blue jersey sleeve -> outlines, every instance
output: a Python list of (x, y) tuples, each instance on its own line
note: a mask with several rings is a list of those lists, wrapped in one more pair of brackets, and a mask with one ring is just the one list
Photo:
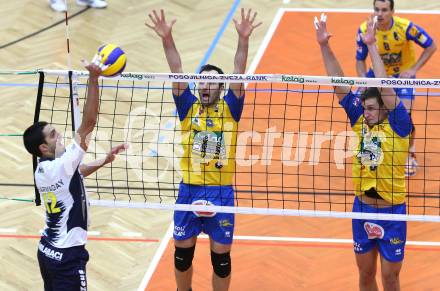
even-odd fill
[(237, 98), (233, 92), (233, 90), (229, 89), (227, 93), (224, 98), (224, 99), (228, 106), (232, 116), (237, 123), (240, 120), (243, 109), (244, 103), (244, 96)]
[(363, 108), (358, 94), (354, 94), (350, 91), (340, 102), (340, 105), (343, 107), (347, 114), (350, 120), (351, 126), (355, 126), (354, 125), (362, 114), (363, 114)]
[(423, 48), (426, 48), (432, 45), (433, 41), (433, 40), (425, 30), (419, 26), (414, 24), (411, 22), (408, 27), (406, 31), (406, 36), (407, 40), (409, 40), (413, 41)]
[(359, 28), (357, 33), (356, 40), (356, 60), (361, 61), (359, 60), (364, 60), (367, 58), (368, 54), (368, 49), (366, 44), (364, 43), (363, 42), (361, 36), (362, 33), (360, 28)]
[(193, 94), (192, 93), (189, 86), (188, 86), (183, 93), (179, 96), (177, 96), (173, 94), (173, 98), (176, 106), (180, 121), (183, 121), (188, 113), (189, 110), (192, 106), (197, 100), (197, 97)]
[(411, 132), (413, 127), (412, 121), (410, 116), (403, 104), (403, 102), (401, 102), (389, 113), (388, 118), (391, 127), (400, 137), (404, 137), (408, 136)]

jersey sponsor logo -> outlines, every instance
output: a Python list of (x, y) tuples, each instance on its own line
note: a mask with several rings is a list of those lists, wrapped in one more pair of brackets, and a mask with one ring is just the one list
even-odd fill
[(59, 181), (52, 185), (43, 187), (39, 187), (39, 191), (42, 192), (52, 192), (57, 190), (63, 186), (64, 186), (64, 183), (62, 179), (59, 180)]
[(206, 163), (213, 159), (226, 159), (226, 147), (225, 142), (223, 136), (223, 132), (201, 131), (194, 131), (194, 137), (192, 149), (193, 157), (201, 163)]
[(47, 247), (40, 243), (38, 247), (41, 252), (47, 257), (55, 260), (60, 261), (62, 260), (63, 254), (62, 252), (56, 251), (48, 247)]
[(357, 252), (362, 252), (363, 250), (363, 249), (360, 243), (354, 242), (353, 247), (354, 247), (354, 251)]
[(357, 107), (361, 102), (360, 98), (357, 96), (353, 99), (353, 106)]
[(381, 54), (381, 57), (383, 61), (385, 66), (388, 67), (393, 66), (397, 66), (401, 65), (402, 61), (402, 53), (401, 51), (398, 53), (389, 53)]
[(234, 225), (228, 220), (230, 219), (222, 219), (224, 220), (219, 220), (219, 225), (222, 227), (231, 227)]
[(420, 33), (418, 29), (415, 25), (413, 25), (410, 30), (409, 32), (410, 36), (413, 36), (411, 37), (416, 38), (419, 33)]
[(422, 44), (425, 44), (428, 40), (428, 38), (423, 34), (422, 34), (418, 37), (418, 41)]
[(185, 236), (186, 233), (185, 228), (184, 226), (174, 226), (174, 232), (173, 230), (174, 235), (179, 237), (184, 236)]
[(385, 232), (382, 226), (379, 225), (374, 223), (369, 222), (365, 222), (364, 224), (364, 228), (368, 236), (368, 239), (378, 239), (376, 238), (382, 239), (384, 236)]
[(393, 32), (393, 36), (396, 41), (399, 41), (399, 36), (397, 32)]
[(361, 164), (365, 166), (369, 166), (372, 171), (376, 170), (377, 168), (382, 162), (384, 158), (382, 148), (382, 143), (387, 139), (383, 132), (372, 131), (368, 131), (368, 125), (364, 125), (362, 129), (362, 138), (360, 144), (360, 150), (356, 156)]
[[(216, 212), (202, 211), (193, 211), (194, 214), (198, 217), (212, 217), (216, 215)], [(211, 206), (216, 206), (210, 201), (201, 199), (192, 202), (192, 205), (196, 205)]]
[(86, 275), (85, 271), (81, 269), (79, 269), (78, 272), (80, 279), (80, 291), (85, 291), (87, 290), (87, 286)]

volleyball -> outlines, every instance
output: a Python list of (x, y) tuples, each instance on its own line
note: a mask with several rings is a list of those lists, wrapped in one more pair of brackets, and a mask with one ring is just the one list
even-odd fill
[(97, 53), (102, 58), (101, 61), (104, 65), (108, 65), (108, 68), (103, 71), (102, 74), (103, 76), (112, 77), (122, 73), (126, 65), (126, 56), (123, 50), (119, 47), (113, 44), (105, 44), (100, 46)]

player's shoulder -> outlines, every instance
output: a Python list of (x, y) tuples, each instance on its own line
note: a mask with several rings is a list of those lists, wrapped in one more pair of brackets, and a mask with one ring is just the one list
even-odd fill
[(35, 173), (35, 177), (36, 179), (41, 178), (53, 179), (53, 177), (60, 175), (59, 170), (59, 166), (60, 162), (59, 159), (42, 159), (38, 164)]
[(394, 26), (401, 29), (406, 30), (411, 23), (411, 21), (405, 18), (399, 17), (397, 16), (393, 16)]
[(367, 21), (364, 21), (364, 23), (363, 21), (359, 27), (359, 29), (362, 33), (366, 32), (367, 26)]

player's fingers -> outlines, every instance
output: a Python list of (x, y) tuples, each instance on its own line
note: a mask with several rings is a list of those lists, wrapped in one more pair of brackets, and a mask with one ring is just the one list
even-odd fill
[(245, 19), (244, 8), (241, 8), (241, 15), (243, 21)]
[(154, 16), (157, 21), (160, 21), (159, 15), (158, 15), (156, 10), (153, 10), (153, 12)]
[(105, 65), (101, 63), (99, 67), (100, 67), (101, 71), (106, 71), (104, 70), (108, 69), (109, 65)]
[(259, 23), (253, 26), (253, 30), (254, 29), (260, 26), (260, 24), (261, 26), (263, 22), (259, 22)]
[(323, 13), (322, 12), (320, 18), (321, 22), (324, 22), (325, 23), (327, 19), (327, 15)]
[(86, 59), (82, 59), (81, 61), (85, 67), (89, 66), (90, 65), (88, 61)]
[(319, 22), (317, 17), (315, 15), (314, 20), (314, 25), (316, 30), (320, 29), (319, 28)]
[(173, 19), (170, 24), (171, 27), (176, 23), (177, 19)]
[(91, 62), (94, 63), (96, 63), (98, 61), (99, 57), (99, 55), (97, 54), (95, 54), (94, 57), (93, 57)]
[(257, 14), (257, 12), (254, 12), (253, 16), (250, 22), (253, 23), (255, 21)]
[(100, 55), (95, 55), (95, 56), (92, 61), (92, 65), (93, 63), (94, 65), (99, 66), (101, 64), (102, 56)]
[(161, 21), (165, 21), (165, 14), (163, 9), (160, 10), (161, 14)]
[(249, 21), (250, 20), (251, 10), (252, 9), (248, 9), (246, 17), (246, 20)]
[(149, 17), (155, 26), (157, 23), (156, 19), (154, 19), (154, 17), (150, 14), (148, 14)]

